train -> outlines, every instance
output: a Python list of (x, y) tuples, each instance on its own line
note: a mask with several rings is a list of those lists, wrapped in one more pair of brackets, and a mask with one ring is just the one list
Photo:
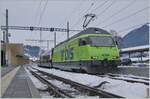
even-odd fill
[(51, 67), (60, 69), (65, 70), (81, 72), (94, 73), (103, 73), (111, 71), (117, 68), (117, 67), (120, 63), (120, 59), (119, 50), (117, 46), (117, 42), (116, 42), (111, 34), (105, 30), (98, 28), (92, 27), (84, 30), (68, 39), (60, 43), (54, 47), (51, 51), (51, 58), (48, 59), (51, 60)]
[(52, 67), (52, 64), (51, 55), (52, 57), (51, 53), (52, 55), (51, 50), (48, 50), (43, 53), (40, 53), (40, 59), (38, 63), (38, 65), (39, 67), (50, 68)]

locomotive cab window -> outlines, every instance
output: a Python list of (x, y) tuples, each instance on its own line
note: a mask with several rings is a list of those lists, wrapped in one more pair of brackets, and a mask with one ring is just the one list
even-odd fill
[(84, 38), (80, 38), (79, 41), (79, 46), (83, 46), (91, 44), (88, 42), (90, 42), (88, 37)]
[(87, 45), (94, 46), (100, 46), (98, 47), (102, 46), (106, 47), (115, 46), (115, 42), (112, 37), (106, 36), (92, 36), (94, 37), (90, 37), (80, 38), (79, 41), (79, 46), (83, 46)]

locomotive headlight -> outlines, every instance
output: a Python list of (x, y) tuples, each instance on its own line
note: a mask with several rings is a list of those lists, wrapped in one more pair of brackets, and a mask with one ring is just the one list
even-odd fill
[(119, 59), (119, 56), (113, 56), (112, 59)]
[(98, 57), (96, 56), (92, 56), (91, 59), (98, 59)]
[(116, 56), (116, 59), (119, 59), (119, 56)]

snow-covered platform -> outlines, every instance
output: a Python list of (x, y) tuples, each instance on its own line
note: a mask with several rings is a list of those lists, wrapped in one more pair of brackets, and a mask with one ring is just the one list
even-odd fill
[[(37, 89), (36, 89), (34, 85), (28, 76), (23, 66), (19, 66), (21, 67), (18, 67), (13, 70), (7, 74), (3, 77), (2, 78), (2, 92), (3, 90), (2, 97), (5, 98), (39, 98), (40, 96)], [(10, 83), (7, 83), (8, 82)]]

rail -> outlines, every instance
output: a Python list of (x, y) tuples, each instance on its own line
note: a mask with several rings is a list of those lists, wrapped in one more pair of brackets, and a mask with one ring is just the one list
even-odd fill
[(85, 90), (91, 93), (92, 97), (94, 94), (94, 96), (98, 96), (104, 98), (124, 98), (124, 97), (110, 93), (102, 90), (91, 87), (81, 84), (77, 82), (72, 81), (68, 79), (63, 78), (49, 73), (42, 71), (33, 67), (31, 68), (34, 69), (38, 71), (40, 73), (47, 76), (57, 80), (61, 81), (74, 87), (80, 88)]
[[(145, 78), (130, 77), (130, 76), (129, 77), (128, 76), (120, 75), (119, 74), (106, 74), (106, 75), (96, 75), (101, 77), (108, 77), (112, 79), (116, 79), (116, 80), (123, 80), (123, 81), (131, 82), (131, 83), (142, 83), (142, 84), (149, 85), (149, 79)], [(119, 78), (119, 77), (125, 77), (125, 78)], [(133, 79), (129, 79), (129, 78), (133, 78)], [(145, 81), (143, 81), (144, 79)], [(118, 78), (117, 77), (118, 77)], [(138, 80), (139, 79), (139, 80)]]
[(32, 74), (33, 75), (42, 82), (48, 86), (49, 92), (52, 91), (54, 92), (56, 97), (69, 98), (74, 98), (74, 97), (68, 94), (61, 90), (59, 89), (61, 88), (59, 88), (48, 81), (43, 77), (33, 71), (29, 69), (28, 69)]

